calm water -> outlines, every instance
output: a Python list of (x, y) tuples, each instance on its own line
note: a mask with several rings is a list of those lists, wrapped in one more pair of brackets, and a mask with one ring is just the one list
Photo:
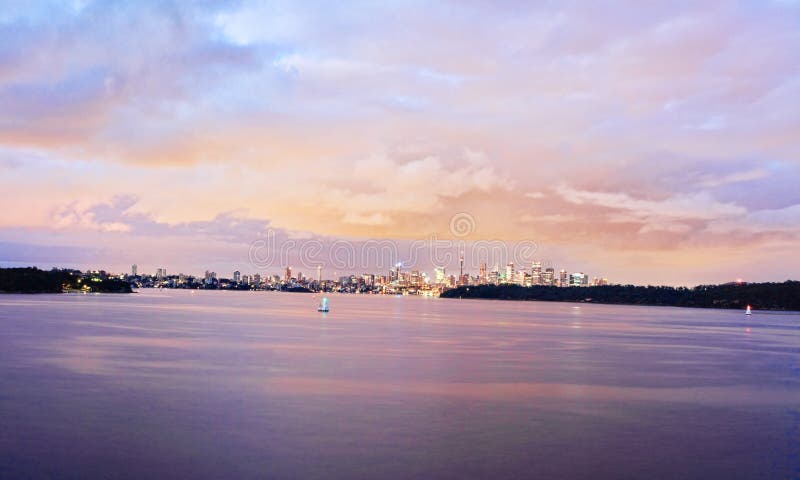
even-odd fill
[(362, 296), (330, 296), (332, 312), (324, 316), (314, 311), (319, 298), (305, 293), (144, 291), (134, 295), (0, 295), (0, 478), (750, 478), (800, 478), (800, 316), (686, 309)]

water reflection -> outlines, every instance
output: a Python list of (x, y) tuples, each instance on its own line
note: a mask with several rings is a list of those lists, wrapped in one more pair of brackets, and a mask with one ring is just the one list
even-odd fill
[(335, 296), (331, 313), (316, 313), (316, 302), (301, 294), (147, 291), (129, 296), (0, 296), (0, 478), (37, 477), (66, 472), (75, 477), (115, 477), (386, 478), (650, 477), (699, 478), (793, 478), (800, 457), (798, 317), (775, 315), (747, 319), (739, 312), (617, 306), (437, 300), (409, 297)]

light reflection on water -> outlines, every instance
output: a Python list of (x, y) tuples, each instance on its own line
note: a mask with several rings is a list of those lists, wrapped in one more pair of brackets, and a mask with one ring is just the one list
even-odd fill
[(316, 313), (317, 297), (299, 293), (146, 291), (133, 295), (0, 296), (0, 478), (34, 477), (289, 478), (582, 478), (793, 478), (800, 473), (800, 361), (799, 316), (685, 309), (487, 301), (462, 301), (411, 297), (331, 296), (331, 313)]

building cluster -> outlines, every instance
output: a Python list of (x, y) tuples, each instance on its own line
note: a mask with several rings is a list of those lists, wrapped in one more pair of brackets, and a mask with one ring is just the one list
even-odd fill
[(534, 286), (547, 286), (564, 287), (609, 285), (609, 280), (603, 277), (595, 277), (590, 280), (590, 276), (582, 272), (567, 273), (567, 270), (562, 269), (557, 272), (553, 267), (543, 267), (541, 262), (533, 261), (530, 269), (518, 268), (513, 262), (509, 262), (502, 269), (497, 266), (488, 271), (486, 263), (480, 265), (478, 275), (472, 276), (463, 273), (463, 267), (458, 276), (451, 275), (447, 276), (444, 268), (436, 268), (437, 283), (442, 283), (452, 287), (459, 286), (512, 284), (529, 287)]
[(531, 268), (517, 268), (513, 262), (508, 264), (502, 269), (496, 266), (491, 270), (481, 263), (477, 276), (464, 273), (462, 258), (458, 275), (448, 273), (444, 267), (435, 268), (433, 277), (417, 270), (404, 270), (398, 265), (384, 275), (368, 274), (339, 276), (336, 280), (323, 279), (322, 267), (317, 267), (314, 273), (308, 277), (299, 271), (295, 274), (289, 266), (279, 275), (243, 274), (239, 271), (234, 271), (231, 277), (219, 277), (216, 272), (206, 271), (202, 277), (182, 274), (168, 275), (165, 268), (158, 268), (155, 275), (139, 275), (137, 265), (132, 265), (131, 274), (122, 276), (139, 288), (185, 288), (190, 289), (318, 291), (348, 293), (404, 294), (438, 296), (442, 291), (460, 286), (513, 284), (523, 286), (547, 286), (564, 287), (609, 285), (607, 278), (595, 277), (591, 281), (589, 275), (582, 272), (569, 273), (564, 269), (557, 271), (551, 267), (543, 268), (541, 262), (533, 262)]

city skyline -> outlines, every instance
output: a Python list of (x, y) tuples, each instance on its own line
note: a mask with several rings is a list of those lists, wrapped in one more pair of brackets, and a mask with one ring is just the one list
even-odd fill
[(681, 285), (796, 279), (800, 262), (794, 254), (800, 237), (800, 139), (799, 3), (778, 0), (761, 2), (650, 2), (543, 4), (477, 2), (308, 4), (285, 2), (164, 3), (160, 2), (11, 2), (0, 13), (0, 186), (14, 205), (0, 214), (0, 265), (126, 269), (133, 263), (200, 274), (205, 268), (248, 271), (250, 247), (272, 231), (282, 245), (314, 239), (330, 251), (340, 242), (392, 241), (404, 252), (415, 241), (431, 239), (471, 242), (536, 243), (536, 255), (571, 271), (601, 272), (618, 283)]
[[(250, 273), (234, 270), (231, 276), (206, 269), (202, 275), (168, 272), (167, 267), (158, 267), (154, 273), (141, 272), (138, 264), (131, 264), (129, 274), (97, 269), (80, 272), (80, 276), (85, 282), (84, 289), (89, 289), (87, 284), (108, 279), (119, 279), (136, 288), (208, 289), (217, 290), (279, 290), (324, 292), (419, 295), (438, 296), (444, 292), (458, 287), (514, 285), (524, 287), (589, 287), (615, 285), (605, 277), (597, 276), (593, 278), (585, 272), (568, 272), (564, 269), (558, 270), (535, 260), (528, 268), (510, 262), (502, 268), (496, 266), (489, 268), (485, 263), (481, 264), (477, 274), (464, 270), (461, 257), (458, 274), (448, 273), (444, 267), (436, 267), (433, 274), (413, 268), (403, 269), (401, 263), (383, 273), (379, 272), (341, 275), (335, 271), (323, 277), (323, 267), (319, 265), (313, 269), (312, 276), (304, 275), (302, 271), (286, 266), (281, 274), (264, 271)], [(66, 271), (71, 275), (78, 273), (71, 270)]]
[(452, 287), (487, 284), (516, 284), (522, 286), (585, 286), (610, 285), (609, 280), (603, 276), (593, 276), (582, 271), (578, 272), (543, 265), (541, 261), (535, 261), (528, 268), (510, 262), (501, 268), (497, 265), (489, 268), (485, 263), (481, 264), (477, 273), (460, 269), (458, 274), (448, 273), (446, 267), (435, 267), (433, 273), (410, 266), (404, 269), (399, 263), (394, 268), (381, 272), (363, 272), (358, 274), (333, 271), (327, 276), (323, 276), (324, 268), (320, 265), (307, 271), (308, 275), (304, 275), (303, 271), (289, 266), (284, 267), (281, 273), (264, 270), (245, 272), (233, 270), (231, 275), (206, 269), (202, 275), (181, 272), (169, 274), (165, 267), (156, 268), (155, 273), (140, 272), (138, 263), (130, 266), (130, 274), (103, 270), (89, 270), (123, 278), (148, 277), (158, 280), (181, 278), (228, 281), (235, 284), (244, 284), (257, 285), (261, 283), (307, 284), (329, 282), (341, 282), (344, 278), (352, 279), (367, 277), (384, 278), (387, 283), (405, 276), (418, 277), (418, 281), (413, 282), (413, 286), (430, 285)]

